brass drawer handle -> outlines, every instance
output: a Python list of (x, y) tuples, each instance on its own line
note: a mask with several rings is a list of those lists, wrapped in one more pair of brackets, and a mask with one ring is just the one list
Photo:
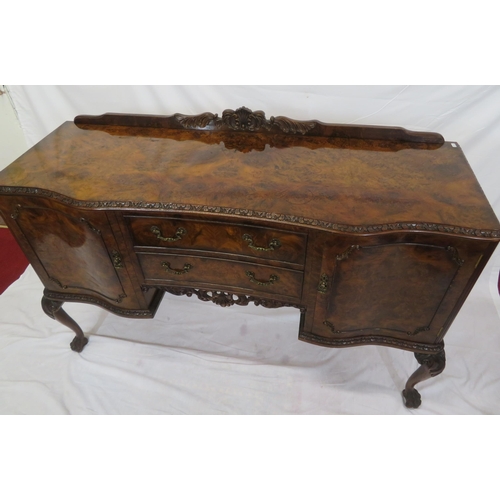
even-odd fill
[(254, 273), (250, 271), (246, 271), (246, 276), (248, 276), (251, 282), (261, 286), (267, 286), (271, 285), (276, 282), (279, 281), (279, 277), (276, 275), (272, 274), (267, 282), (260, 281), (255, 278), (255, 273)]
[(267, 248), (254, 245), (253, 238), (248, 234), (244, 234), (242, 237), (244, 241), (248, 243), (249, 248), (251, 248), (258, 251), (273, 251), (281, 246), (281, 242), (278, 239), (274, 238), (270, 241), (269, 245)]
[(152, 233), (156, 235), (157, 239), (162, 240), (160, 241), (172, 242), (180, 240), (187, 232), (184, 228), (180, 227), (177, 230), (174, 237), (164, 237), (162, 236), (160, 228), (156, 226), (151, 226), (150, 230), (151, 230)]
[(193, 267), (190, 263), (189, 265), (188, 263), (184, 264), (183, 269), (175, 269), (171, 268), (171, 264), (168, 262), (162, 262), (162, 267), (167, 271), (165, 272), (177, 275), (186, 274)]

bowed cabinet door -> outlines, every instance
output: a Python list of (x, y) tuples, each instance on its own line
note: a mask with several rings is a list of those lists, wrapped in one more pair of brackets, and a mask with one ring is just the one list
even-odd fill
[(441, 340), (472, 285), (476, 269), (484, 253), (490, 251), (486, 242), (437, 235), (417, 234), (398, 234), (374, 237), (342, 238), (331, 238), (324, 247), (321, 273), (319, 280), (314, 318), (314, 333), (325, 341), (325, 345), (345, 346), (371, 343), (415, 350), (418, 344), (437, 345)]
[(129, 284), (129, 277), (105, 213), (96, 211), (75, 209), (51, 200), (32, 198), (18, 198), (9, 202), (11, 220), (10, 227), (47, 290), (65, 295), (65, 300), (78, 300), (124, 307), (135, 306), (134, 294)]

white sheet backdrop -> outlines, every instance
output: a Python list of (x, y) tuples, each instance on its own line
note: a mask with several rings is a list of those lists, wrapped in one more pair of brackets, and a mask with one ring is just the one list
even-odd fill
[[(69, 350), (72, 332), (43, 314), (39, 304), (43, 287), (31, 268), (0, 297), (0, 414), (500, 414), (500, 300), (496, 287), (500, 265), (500, 255), (497, 250), (445, 338), (448, 365), (442, 375), (418, 385), (424, 402), (418, 411), (404, 408), (400, 394), (407, 378), (418, 366), (411, 353), (375, 346), (341, 349), (321, 348), (297, 341), (299, 312), (291, 309), (268, 310), (254, 306), (225, 308), (184, 297), (166, 296), (154, 320), (126, 320), (87, 304), (66, 304), (66, 309), (90, 336), (90, 342), (81, 355)], [(496, 163), (500, 155), (500, 87), (470, 86), (76, 86), (10, 86), (10, 91), (29, 145), (33, 145), (65, 120), (72, 120), (75, 115), (120, 112), (159, 114), (217, 112), (241, 106), (263, 110), (267, 116), (283, 115), (302, 120), (317, 119), (328, 122), (403, 126), (409, 129), (434, 131), (460, 144), (498, 216), (500, 212), (500, 171)]]

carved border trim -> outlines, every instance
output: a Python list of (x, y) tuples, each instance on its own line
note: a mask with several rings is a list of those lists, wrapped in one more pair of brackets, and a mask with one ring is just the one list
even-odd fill
[(323, 337), (314, 334), (301, 332), (299, 335), (299, 340), (300, 340), (326, 347), (347, 347), (355, 345), (382, 345), (416, 352), (416, 351), (433, 353), (442, 351), (444, 347), (444, 343), (442, 342), (438, 344), (425, 344), (379, 336), (373, 336), (357, 337), (345, 339), (335, 339)]
[(291, 223), (299, 226), (312, 227), (346, 233), (357, 234), (369, 234), (399, 231), (423, 231), (462, 235), (477, 238), (482, 238), (500, 240), (500, 229), (484, 229), (468, 228), (450, 225), (421, 222), (401, 222), (373, 225), (349, 225), (336, 223), (286, 214), (272, 213), (249, 209), (233, 208), (180, 203), (119, 201), (80, 201), (58, 193), (38, 188), (0, 186), (0, 193), (8, 195), (34, 195), (56, 200), (70, 206), (89, 209), (142, 209), (140, 210), (204, 213), (211, 213), (225, 215), (235, 215), (252, 218)]
[(378, 327), (374, 327), (354, 329), (348, 330), (337, 330), (333, 324), (329, 320), (323, 321), (323, 325), (327, 326), (331, 331), (332, 333), (337, 334), (347, 334), (355, 332), (359, 332), (365, 330), (383, 330), (396, 332), (400, 333), (404, 333), (410, 336), (414, 336), (424, 331), (430, 331), (430, 326), (421, 326), (417, 327), (414, 331), (407, 331), (399, 329), (392, 328)]
[(201, 300), (206, 302), (210, 301), (222, 307), (228, 307), (234, 305), (246, 306), (251, 302), (258, 306), (269, 308), (292, 307), (297, 308), (302, 312), (306, 312), (306, 308), (296, 304), (269, 299), (261, 298), (254, 296), (217, 290), (207, 290), (192, 288), (169, 286), (154, 286), (142, 285), (141, 290), (146, 291), (152, 288), (161, 290), (177, 296), (185, 295), (189, 297), (195, 295)]
[(52, 299), (64, 302), (79, 302), (88, 303), (99, 306), (117, 315), (128, 317), (140, 317), (151, 318), (155, 315), (148, 310), (133, 310), (116, 307), (95, 297), (80, 294), (64, 293), (53, 292), (45, 289), (43, 295), (48, 299)]

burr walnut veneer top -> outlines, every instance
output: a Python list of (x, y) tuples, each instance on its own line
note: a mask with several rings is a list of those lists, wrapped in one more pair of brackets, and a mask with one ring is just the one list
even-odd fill
[(85, 202), (102, 201), (141, 203), (171, 203), (184, 205), (244, 209), (351, 226), (408, 222), (452, 225), (463, 228), (498, 230), (500, 226), (459, 146), (455, 143), (433, 144), (406, 144), (396, 140), (371, 140), (293, 135), (263, 134), (259, 132), (184, 130), (106, 125), (78, 125), (67, 121), (33, 148), (0, 173), (0, 185), (15, 188), (36, 188)]

